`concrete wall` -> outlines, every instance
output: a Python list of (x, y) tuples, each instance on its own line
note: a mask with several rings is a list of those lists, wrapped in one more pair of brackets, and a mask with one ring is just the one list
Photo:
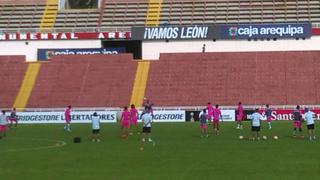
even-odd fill
[(266, 41), (268, 40), (260, 41), (233, 40), (223, 41), (173, 41), (165, 42), (163, 41), (143, 42), (142, 46), (143, 52), (143, 59), (153, 60), (154, 59), (159, 59), (160, 53), (167, 53), (182, 52), (202, 52), (202, 48), (203, 44), (206, 44), (206, 52), (242, 52), (265, 51), (288, 51), (311, 50), (320, 50), (320, 36), (315, 36), (310, 39), (304, 40), (282, 40), (272, 41), (274, 40)]
[(0, 55), (25, 55), (26, 57), (26, 61), (36, 61), (37, 59), (37, 49), (46, 48), (78, 48), (101, 48), (101, 41), (99, 40), (45, 40), (39, 41), (4, 41), (0, 42)]

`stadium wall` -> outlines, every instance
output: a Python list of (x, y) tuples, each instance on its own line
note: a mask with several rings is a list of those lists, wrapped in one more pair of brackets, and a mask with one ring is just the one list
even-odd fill
[(143, 42), (142, 47), (143, 59), (154, 60), (159, 58), (161, 53), (173, 53), (196, 52), (202, 52), (203, 44), (206, 44), (206, 52), (245, 52), (268, 51), (290, 51), (313, 50), (320, 50), (320, 36), (313, 36), (312, 38), (304, 40), (301, 39), (297, 40), (293, 39), (289, 40), (278, 40), (274, 41), (260, 40), (255, 41), (239, 40), (209, 41), (171, 41), (167, 42), (163, 41), (155, 41)]
[(38, 41), (6, 41), (0, 42), (0, 55), (25, 55), (26, 57), (26, 61), (32, 62), (37, 60), (37, 50), (39, 49), (43, 49), (47, 48), (49, 49), (60, 48), (58, 49), (67, 48), (101, 48), (101, 40), (46, 40), (42, 41), (40, 40)]

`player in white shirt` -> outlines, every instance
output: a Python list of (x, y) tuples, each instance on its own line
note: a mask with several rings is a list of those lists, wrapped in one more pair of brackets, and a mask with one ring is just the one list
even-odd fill
[(310, 140), (314, 140), (316, 139), (315, 132), (314, 128), (315, 128), (314, 120), (313, 116), (314, 118), (315, 113), (311, 111), (307, 108), (305, 108), (305, 112), (304, 117), (306, 121), (308, 131), (309, 139)]
[(152, 142), (151, 135), (151, 129), (152, 119), (152, 115), (149, 109), (147, 109), (145, 114), (142, 115), (143, 132), (143, 136), (142, 141), (145, 142), (146, 140), (147, 137), (148, 139), (149, 140), (147, 141)]
[(98, 142), (102, 141), (100, 139), (100, 118), (96, 112), (94, 112), (92, 118), (92, 141), (94, 142)]
[(7, 113), (3, 110), (2, 109), (2, 114), (0, 116), (0, 134), (1, 132), (0, 136), (0, 140), (3, 136), (4, 138), (6, 135), (8, 120), (8, 118), (5, 113)]
[(252, 114), (252, 118), (251, 122), (252, 130), (251, 128), (252, 132), (252, 136), (253, 140), (258, 139), (256, 140), (260, 140), (260, 135), (261, 119), (261, 114), (257, 111), (259, 111), (259, 109), (255, 109), (255, 113)]

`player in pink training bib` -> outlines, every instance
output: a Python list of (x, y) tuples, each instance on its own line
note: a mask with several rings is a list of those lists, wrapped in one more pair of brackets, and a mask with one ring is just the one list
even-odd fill
[(213, 118), (213, 109), (214, 109), (211, 103), (212, 102), (208, 102), (207, 109), (206, 107), (207, 113), (207, 119), (210, 124), (211, 122), (211, 121)]
[(122, 138), (126, 138), (128, 135), (128, 131), (130, 127), (130, 113), (127, 107), (128, 106), (125, 106), (123, 112), (122, 111), (121, 122), (121, 136)]
[(221, 111), (218, 104), (217, 104), (213, 110), (213, 118), (214, 116), (213, 121), (213, 129), (215, 134), (218, 135), (219, 133), (219, 128), (220, 130), (219, 125), (219, 120), (222, 119)]
[(134, 126), (135, 128), (135, 130), (138, 134), (139, 129), (138, 131), (137, 121), (138, 117), (138, 113), (137, 109), (136, 109), (134, 104), (131, 104), (130, 113), (130, 121), (131, 119), (130, 124), (132, 128)]
[(67, 131), (69, 131), (70, 133), (71, 129), (71, 124), (70, 126), (71, 120), (71, 105), (69, 105), (65, 111), (64, 116), (65, 114), (65, 119), (66, 125), (64, 126), (64, 130)]
[(243, 118), (244, 120), (244, 111), (243, 106), (241, 102), (239, 102), (238, 105), (236, 112), (236, 113), (237, 129), (241, 129), (243, 128), (242, 123)]

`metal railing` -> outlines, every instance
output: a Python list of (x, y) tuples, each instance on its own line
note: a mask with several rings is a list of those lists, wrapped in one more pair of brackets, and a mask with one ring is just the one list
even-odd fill
[[(169, 110), (201, 110), (207, 107), (205, 106), (154, 106), (153, 109), (156, 110), (162, 111)], [(120, 107), (72, 107), (73, 111), (120, 111), (124, 108)], [(32, 112), (59, 112), (64, 111), (66, 107), (59, 107), (57, 108), (26, 108), (22, 110), (22, 109), (17, 108), (16, 107), (17, 111)], [(271, 105), (272, 110), (273, 109), (292, 109), (292, 110), (296, 108), (296, 105)], [(253, 110), (257, 108), (262, 109), (260, 108), (265, 108), (265, 105), (243, 105), (244, 109)], [(302, 109), (303, 108), (307, 107), (311, 109), (320, 109), (320, 105), (300, 105)], [(221, 109), (226, 110), (233, 110), (237, 109), (237, 106), (220, 106)], [(12, 108), (0, 108), (0, 109), (9, 110)], [(141, 107), (136, 109), (140, 110), (143, 110), (142, 106)]]
[(112, 32), (131, 31), (131, 27), (77, 27), (75, 28), (52, 28), (48, 29), (32, 28), (10, 28), (0, 29), (0, 34), (3, 33), (28, 33), (47, 32), (57, 33), (62, 32), (104, 32), (102, 31)]
[[(54, 33), (58, 32), (104, 32), (102, 31), (112, 32), (131, 31), (131, 27), (78, 27), (74, 28), (52, 28), (48, 29), (32, 28), (10, 28), (0, 29), (0, 34), (3, 33), (29, 33), (46, 32), (50, 32)], [(312, 27), (316, 28), (320, 28), (320, 23), (312, 23)]]

